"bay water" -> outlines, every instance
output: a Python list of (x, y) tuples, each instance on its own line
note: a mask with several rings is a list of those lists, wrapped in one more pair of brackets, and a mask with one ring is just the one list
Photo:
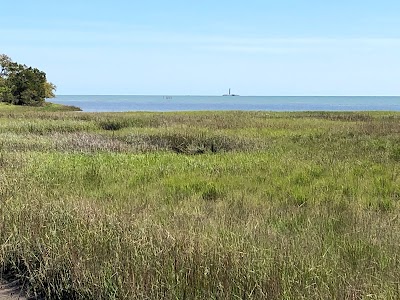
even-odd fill
[(49, 100), (55, 103), (78, 106), (85, 112), (115, 112), (138, 111), (153, 111), (158, 112), (179, 111), (233, 110), (254, 111), (400, 111), (400, 96), (300, 96), (185, 96), (157, 95), (153, 96), (147, 95), (61, 95)]

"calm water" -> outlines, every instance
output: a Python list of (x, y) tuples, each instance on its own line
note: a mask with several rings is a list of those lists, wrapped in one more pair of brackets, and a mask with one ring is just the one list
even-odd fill
[(254, 110), (277, 111), (400, 111), (400, 97), (385, 97), (381, 96), (367, 97), (333, 97), (305, 96), (299, 97), (287, 96), (240, 96), (236, 97), (210, 96), (148, 96), (130, 95), (126, 96), (120, 95), (64, 95), (50, 100), (53, 102), (62, 104), (78, 106), (84, 111), (89, 112), (112, 112), (135, 111), (183, 111), (206, 110)]

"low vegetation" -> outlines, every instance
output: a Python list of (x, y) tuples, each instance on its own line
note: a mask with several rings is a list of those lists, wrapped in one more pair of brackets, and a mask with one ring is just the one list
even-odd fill
[(330, 113), (314, 112), (292, 113), (247, 112), (137, 113), (86, 113), (7, 110), (0, 107), (0, 274), (6, 278), (19, 278), (30, 295), (54, 299), (400, 299), (400, 114), (387, 112), (363, 113)]

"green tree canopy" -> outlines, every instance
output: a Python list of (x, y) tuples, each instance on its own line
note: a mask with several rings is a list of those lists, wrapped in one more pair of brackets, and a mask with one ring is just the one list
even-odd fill
[(47, 81), (46, 77), (46, 73), (35, 68), (30, 67), (13, 62), (8, 56), (4, 54), (0, 56), (0, 101), (20, 105), (40, 105), (45, 102), (45, 98), (50, 98), (54, 97), (54, 91), (56, 87), (55, 85)]
[(54, 98), (55, 96), (54, 91), (55, 93), (56, 87), (56, 85), (52, 84), (54, 83), (48, 82), (46, 81), (44, 86), (45, 88), (45, 98)]
[(0, 71), (0, 75), (1, 77), (6, 76), (6, 72), (8, 67), (11, 62), (11, 60), (7, 55), (1, 54), (0, 57), (0, 64), (1, 68)]

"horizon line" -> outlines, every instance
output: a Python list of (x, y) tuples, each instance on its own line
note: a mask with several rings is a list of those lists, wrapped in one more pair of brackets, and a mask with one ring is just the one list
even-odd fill
[[(224, 94), (217, 95), (207, 94), (209, 95), (203, 94), (88, 94), (56, 94), (55, 98), (59, 96), (156, 96), (165, 97), (169, 96), (192, 97), (224, 97)], [(400, 97), (400, 95), (343, 95), (247, 95), (235, 94), (235, 97)]]

